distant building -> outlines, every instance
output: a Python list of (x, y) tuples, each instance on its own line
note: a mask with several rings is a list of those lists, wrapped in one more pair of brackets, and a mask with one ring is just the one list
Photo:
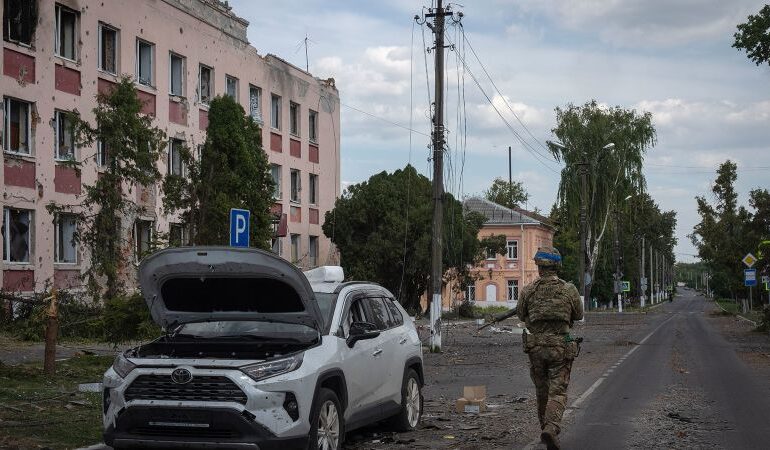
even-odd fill
[(499, 306), (514, 307), (517, 303), (521, 288), (535, 280), (539, 274), (533, 259), (539, 246), (552, 246), (555, 228), (548, 218), (519, 208), (510, 209), (482, 198), (474, 197), (463, 201), (464, 207), (467, 211), (475, 211), (485, 216), (487, 221), (478, 233), (479, 240), (494, 235), (505, 235), (507, 244), (505, 255), (491, 254), (479, 264), (470, 270), (477, 280), (462, 293), (453, 284), (446, 287), (442, 298), (444, 311), (459, 306), (466, 298), (473, 301), (480, 306)]
[[(247, 21), (235, 15), (227, 3), (214, 0), (3, 0), (3, 56), (0, 60), (1, 117), (3, 146), (0, 180), (3, 190), (2, 257), (0, 287), (14, 291), (40, 291), (46, 287), (71, 288), (79, 285), (78, 277), (88, 265), (88, 256), (72, 239), (77, 224), (66, 214), (51, 215), (45, 205), (77, 205), (82, 200), (83, 184), (93, 184), (110, 152), (97, 143), (87, 148), (74, 146), (64, 112), (75, 112), (92, 123), (96, 93), (108, 91), (124, 73), (134, 77), (144, 110), (168, 136), (167, 155), (158, 163), (161, 174), (183, 172), (178, 154), (180, 145), (185, 144), (194, 152), (205, 140), (209, 100), (218, 95), (232, 95), (262, 127), (263, 142), (276, 184), (274, 214), (282, 218), (281, 235), (272, 241), (273, 250), (305, 269), (336, 261), (333, 245), (320, 231), (325, 212), (332, 209), (340, 188), (340, 129), (339, 94), (332, 79), (321, 80), (273, 55), (262, 56), (247, 40)], [(128, 219), (129, 226), (124, 230), (128, 252), (142, 253), (157, 231), (168, 232), (177, 242), (185, 242), (187, 233), (176, 218), (163, 215), (159, 186), (131, 190), (144, 212)], [(72, 159), (82, 163), (78, 171), (65, 163)]]

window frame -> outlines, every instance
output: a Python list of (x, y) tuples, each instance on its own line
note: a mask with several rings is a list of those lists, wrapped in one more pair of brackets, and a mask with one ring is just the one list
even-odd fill
[[(182, 98), (186, 98), (186, 57), (178, 53), (169, 50), (168, 66), (169, 68), (169, 95)], [(175, 93), (173, 89), (174, 85), (173, 80), (174, 80), (173, 61), (175, 58), (181, 60), (181, 65), (180, 78), (179, 82), (180, 86), (179, 93)]]
[[(262, 89), (258, 86), (252, 85), (254, 84), (249, 84), (249, 114), (256, 123), (263, 124), (264, 122), (261, 106), (262, 98)], [(253, 100), (253, 93), (256, 93), (257, 100), (256, 103), (256, 115), (254, 108), (255, 104)]]
[[(231, 96), (237, 103), (238, 102), (239, 92), (239, 80), (238, 78), (228, 74), (225, 74), (225, 95)], [(229, 88), (231, 81), (234, 87), (234, 92), (232, 94), (229, 92)]]
[(290, 236), (290, 255), (292, 263), (296, 264), (300, 261), (301, 257), (301, 235), (293, 233)]
[(318, 236), (314, 235), (308, 235), (308, 255), (309, 263), (311, 267), (317, 267), (318, 263), (319, 245), (319, 241)]
[(475, 302), (476, 300), (476, 288), (475, 284), (470, 284), (466, 286), (466, 290), (465, 294), (466, 298), (466, 301), (471, 302)]
[(62, 143), (60, 141), (62, 123), (62, 119), (66, 119), (65, 122), (69, 122), (70, 120), (67, 115), (75, 115), (71, 112), (57, 109), (54, 112), (54, 160), (58, 162), (69, 161), (73, 161), (77, 160), (77, 147), (75, 144), (75, 139), (74, 134), (70, 131), (71, 147), (70, 157), (63, 157), (60, 153)]
[[(36, 34), (30, 29), (29, 42), (13, 39), (11, 36), (11, 14), (4, 14), (9, 20), (3, 22), (3, 40), (7, 42), (27, 48), (31, 48)], [(23, 14), (23, 7), (27, 6), (27, 13), (31, 15), (35, 10), (36, 4), (30, 2), (22, 6), (22, 3), (17, 3), (19, 6), (19, 14)], [(4, 0), (4, 12), (9, 10), (7, 3)], [(34, 22), (30, 16), (29, 27), (34, 29), (31, 22)]]
[(313, 110), (309, 110), (308, 117), (308, 136), (309, 142), (316, 144), (318, 143), (318, 112)]
[(97, 140), (96, 144), (97, 146), (95, 157), (95, 164), (98, 169), (103, 169), (107, 168), (108, 164), (108, 154), (109, 150), (108, 146), (106, 146), (102, 140)]
[(308, 198), (309, 204), (314, 205), (318, 205), (319, 195), (318, 189), (319, 185), (319, 174), (309, 173), (308, 194)]
[[(273, 195), (273, 199), (278, 200), (282, 199), (282, 166), (278, 164), (270, 163), (271, 176), (275, 184)], [(274, 169), (277, 169), (278, 176), (276, 180)]]
[(279, 256), (281, 256), (283, 251), (282, 240), (282, 238), (278, 236), (275, 236), (271, 238), (271, 251), (275, 254)]
[[(54, 263), (58, 265), (77, 265), (79, 262), (79, 249), (78, 244), (74, 237), (77, 230), (77, 222), (75, 214), (67, 213), (56, 213), (54, 220)], [(62, 237), (60, 236), (62, 229), (62, 216), (67, 216), (72, 218), (73, 222), (73, 232), (71, 241), (74, 255), (74, 261), (61, 261), (62, 256), (60, 248), (62, 244)]]
[(290, 202), (298, 204), (301, 203), (301, 190), (302, 192), (301, 183), (301, 171), (298, 169), (290, 169)]
[(291, 136), (297, 137), (301, 137), (300, 132), (301, 128), (301, 124), (300, 113), (301, 109), (300, 104), (290, 101), (289, 118), (289, 132)]
[[(182, 159), (182, 148), (186, 143), (186, 141), (178, 138), (170, 137), (169, 139), (167, 155), (167, 174), (183, 177), (186, 175), (186, 168), (183, 160)], [(175, 173), (174, 168), (174, 153), (175, 151), (179, 153), (178, 158), (179, 164), (178, 173)]]
[[(214, 79), (214, 68), (203, 63), (199, 63), (197, 92), (198, 94), (198, 102), (204, 105), (208, 106), (213, 98), (214, 86), (213, 87)], [(203, 96), (202, 76), (204, 69), (208, 71), (209, 74), (208, 79), (208, 84), (207, 97), (204, 101)]]
[[(119, 51), (120, 47), (120, 30), (106, 23), (99, 21), (98, 24), (98, 58), (97, 67), (99, 71), (116, 76), (119, 72), (119, 60), (118, 60), (120, 53)], [(103, 31), (108, 30), (115, 33), (115, 40), (113, 52), (114, 71), (110, 71), (104, 67), (104, 46)]]
[(271, 118), (270, 124), (271, 128), (280, 131), (281, 129), (282, 102), (282, 97), (276, 94), (271, 93)]
[[(145, 253), (149, 252), (151, 249), (151, 243), (154, 237), (155, 231), (155, 221), (141, 218), (137, 218), (134, 223), (134, 228), (133, 232), (134, 236), (134, 253), (135, 261), (138, 265)], [(141, 230), (139, 228), (140, 224), (147, 224), (148, 230), (147, 250), (141, 251), (143, 250), (139, 248), (141, 243), (139, 239)]]
[(518, 301), (519, 293), (519, 280), (515, 279), (508, 279), (506, 281), (507, 297), (507, 301)]
[[(3, 152), (8, 154), (31, 157), (33, 156), (32, 151), (31, 121), (32, 117), (32, 102), (28, 102), (14, 97), (4, 96), (3, 99), (3, 114), (4, 118), (3, 123), (3, 131), (2, 135), (3, 143)], [(11, 115), (10, 111), (11, 107), (11, 102), (14, 102), (26, 105), (26, 128), (25, 132), (26, 138), (26, 144), (27, 152), (23, 152), (10, 149), (10, 145)]]
[[(156, 44), (138, 37), (136, 39), (135, 51), (136, 63), (135, 65), (136, 81), (140, 85), (152, 88), (155, 88), (155, 54)], [(150, 58), (149, 63), (150, 67), (149, 74), (150, 80), (146, 83), (142, 81), (141, 74), (141, 54), (140, 52), (142, 44), (148, 46), (150, 51)]]
[[(34, 210), (19, 208), (15, 208), (7, 206), (3, 206), (2, 228), (3, 250), (2, 260), (4, 264), (19, 265), (31, 265), (34, 258), (33, 251), (34, 223)], [(10, 261), (11, 246), (10, 219), (11, 211), (23, 212), (27, 213), (27, 221), (28, 227), (26, 232), (27, 238), (26, 261)]]
[[(169, 247), (183, 247), (189, 245), (189, 237), (187, 228), (186, 224), (174, 222), (169, 222), (169, 234), (168, 243)], [(175, 229), (179, 230), (179, 241), (178, 246), (176, 243), (172, 243), (172, 237), (174, 228)]]
[[(79, 29), (80, 15), (78, 11), (72, 9), (65, 5), (59, 3), (55, 3), (55, 41), (54, 56), (77, 63), (78, 57)], [(62, 27), (61, 16), (62, 11), (70, 13), (74, 16), (72, 47), (72, 58), (61, 54), (61, 35)]]
[[(511, 260), (517, 260), (519, 259), (518, 254), (518, 239), (507, 239), (506, 244), (506, 259)], [(515, 254), (512, 258), (511, 256), (511, 249), (514, 249), (515, 253)]]

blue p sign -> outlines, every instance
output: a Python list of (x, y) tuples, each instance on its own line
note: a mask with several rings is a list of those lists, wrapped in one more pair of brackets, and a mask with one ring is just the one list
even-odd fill
[(249, 247), (249, 233), (250, 211), (241, 209), (236, 209), (232, 208), (230, 212), (230, 246), (237, 247)]

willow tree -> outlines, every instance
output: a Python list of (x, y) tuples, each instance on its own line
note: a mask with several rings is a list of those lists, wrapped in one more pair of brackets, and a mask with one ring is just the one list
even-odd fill
[(586, 208), (586, 260), (585, 272), (591, 276), (586, 285), (586, 297), (590, 298), (591, 286), (599, 259), (601, 244), (606, 235), (612, 213), (627, 196), (643, 192), (646, 186), (642, 171), (644, 155), (657, 141), (651, 113), (642, 113), (617, 107), (607, 108), (601, 106), (594, 100), (581, 106), (570, 104), (564, 108), (556, 108), (557, 125), (551, 131), (562, 144), (549, 143), (549, 148), (555, 158), (565, 164), (561, 172), (557, 201), (565, 219), (573, 227), (579, 227), (582, 188), (580, 171), (584, 168), (588, 173)]

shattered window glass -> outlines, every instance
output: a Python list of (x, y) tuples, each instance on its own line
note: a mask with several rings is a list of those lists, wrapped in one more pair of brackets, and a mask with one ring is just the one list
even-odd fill
[(227, 95), (237, 100), (237, 86), (238, 82), (237, 78), (228, 75), (226, 78), (226, 95)]
[(29, 139), (30, 127), (30, 103), (29, 103), (6, 97), (4, 100), (4, 107), (5, 125), (3, 128), (3, 141), (4, 151), (25, 154), (30, 155)]
[(15, 209), (5, 207), (3, 210), (3, 223), (2, 227), (3, 245), (3, 262), (16, 262), (29, 263), (30, 259), (31, 227), (31, 221), (32, 211)]
[(250, 86), (250, 114), (252, 118), (255, 122), (262, 123), (263, 120), (261, 110), (261, 89), (258, 87)]
[(309, 110), (308, 122), (309, 130), (309, 140), (312, 142), (317, 142), (317, 111)]
[(71, 160), (75, 159), (74, 147), (73, 123), (68, 113), (60, 111), (55, 111), (56, 130), (57, 138), (56, 143), (55, 156), (57, 160)]
[(208, 67), (201, 65), (199, 71), (199, 99), (201, 103), (207, 104), (210, 102), (212, 95), (211, 83), (212, 81), (212, 69)]
[(168, 160), (167, 162), (168, 174), (181, 176), (184, 175), (184, 168), (181, 154), (184, 141), (177, 139), (171, 139), (169, 146)]
[(99, 37), (100, 41), (99, 68), (104, 71), (113, 74), (117, 74), (117, 30), (104, 24), (100, 24), (100, 33)]
[(75, 238), (76, 228), (76, 215), (62, 213), (57, 215), (55, 223), (56, 227), (55, 240), (55, 262), (60, 263), (77, 263), (77, 246)]
[(36, 2), (25, 0), (4, 0), (3, 19), (3, 36), (4, 40), (30, 46), (37, 22), (37, 17)]

